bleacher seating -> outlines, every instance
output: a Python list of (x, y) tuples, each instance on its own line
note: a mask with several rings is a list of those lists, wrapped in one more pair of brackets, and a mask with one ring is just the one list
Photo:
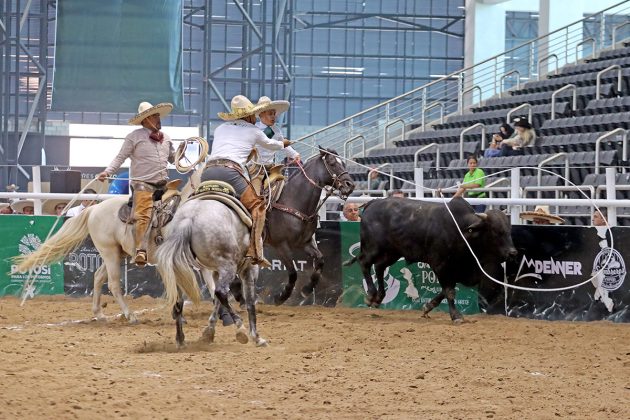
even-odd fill
[[(533, 168), (521, 171), (521, 188), (532, 190), (539, 185), (537, 166), (544, 160), (561, 152), (567, 153), (570, 169), (570, 180), (577, 185), (583, 185), (589, 191), (601, 190), (605, 183), (604, 168), (610, 166), (618, 167), (617, 185), (630, 185), (630, 175), (623, 171), (628, 164), (622, 157), (621, 136), (609, 138), (600, 144), (600, 174), (594, 174), (596, 142), (599, 137), (617, 128), (630, 129), (630, 43), (620, 48), (603, 51), (597, 56), (576, 64), (567, 65), (540, 80), (526, 83), (510, 91), (488, 99), (461, 114), (447, 116), (444, 122), (434, 124), (421, 132), (418, 123), (408, 125), (406, 138), (394, 142), (395, 147), (372, 150), (364, 157), (355, 159), (358, 163), (375, 167), (386, 164), (385, 173), (392, 168), (396, 176), (411, 182), (414, 178), (414, 154), (419, 148), (432, 143), (438, 144), (440, 149), (439, 169), (436, 170), (436, 148), (430, 148), (418, 154), (418, 166), (424, 169), (424, 185), (429, 188), (448, 188), (459, 182), (467, 170), (466, 159), (460, 159), (460, 137), (462, 130), (480, 122), (486, 125), (486, 145), (505, 121), (510, 110), (525, 103), (532, 105), (532, 123), (538, 135), (536, 143), (523, 149), (523, 155), (479, 159), (479, 165), (489, 176), (504, 171), (495, 178), (488, 178), (487, 184), (501, 177), (507, 178), (500, 186), (509, 185), (509, 172), (504, 170), (517, 166)], [(482, 155), (482, 128), (478, 127), (464, 134), (464, 155)], [(575, 208), (561, 208), (559, 212), (574, 224), (588, 224), (591, 220), (584, 217), (591, 209)], [(606, 72), (601, 79), (600, 98), (595, 100), (597, 73), (615, 64), (620, 65), (622, 73), (621, 90), (617, 89), (617, 70)], [(576, 85), (577, 109), (571, 107), (573, 92), (568, 89), (556, 96), (555, 119), (551, 120), (551, 97), (554, 92), (570, 83)], [(358, 188), (367, 187), (367, 170), (363, 167), (350, 165), (349, 170), (353, 178), (359, 182)], [(564, 175), (566, 162), (560, 158), (543, 167), (547, 170)], [(555, 176), (543, 174), (539, 186), (560, 186), (566, 184)], [(619, 224), (630, 225), (630, 212), (619, 211)], [(562, 193), (566, 197), (578, 198), (579, 191)], [(618, 198), (630, 198), (630, 191), (619, 191)], [(399, 180), (394, 183), (394, 188), (400, 188), (403, 183)], [(556, 194), (545, 191), (542, 196), (551, 196)], [(527, 109), (518, 115), (527, 115)]]

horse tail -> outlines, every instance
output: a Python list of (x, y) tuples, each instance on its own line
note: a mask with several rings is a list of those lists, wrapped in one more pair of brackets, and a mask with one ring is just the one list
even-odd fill
[(65, 256), (76, 249), (85, 239), (89, 235), (88, 224), (88, 220), (91, 210), (95, 207), (88, 207), (77, 216), (73, 217), (66, 221), (60, 229), (34, 252), (30, 254), (14, 257), (12, 260), (18, 264), (17, 271), (27, 272), (40, 265), (46, 265), (60, 260)]
[(169, 308), (174, 306), (179, 297), (178, 288), (182, 290), (196, 305), (201, 301), (201, 294), (193, 268), (196, 265), (195, 258), (192, 252), (191, 243), (193, 230), (191, 218), (186, 218), (174, 229), (170, 231), (165, 240), (158, 248), (156, 255), (156, 260), (160, 262), (158, 265), (158, 270), (164, 284), (165, 290), (165, 297)]

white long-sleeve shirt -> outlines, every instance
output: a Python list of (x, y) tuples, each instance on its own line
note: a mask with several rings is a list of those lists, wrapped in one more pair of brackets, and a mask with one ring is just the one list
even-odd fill
[[(257, 146), (257, 149), (259, 157), (258, 159), (260, 164), (270, 164), (275, 163), (275, 157), (276, 151), (265, 149)], [(277, 125), (269, 126), (260, 121), (256, 122), (256, 127), (260, 128), (263, 132), (268, 126), (272, 129), (274, 133), (272, 139), (280, 141), (284, 140), (283, 134), (281, 130)], [(294, 149), (290, 146), (284, 148), (286, 155), (289, 159), (293, 159), (300, 154)]]
[(209, 159), (228, 159), (240, 164), (244, 165), (253, 149), (258, 146), (264, 149), (275, 151), (281, 150), (284, 146), (283, 142), (268, 138), (258, 127), (243, 120), (236, 120), (223, 123), (214, 130), (214, 138)]

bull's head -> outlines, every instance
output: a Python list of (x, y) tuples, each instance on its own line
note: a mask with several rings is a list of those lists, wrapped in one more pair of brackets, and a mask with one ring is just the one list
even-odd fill
[(513, 244), (511, 236), (511, 227), (508, 216), (500, 210), (489, 210), (488, 213), (476, 213), (472, 222), (468, 225), (464, 231), (464, 235), (469, 239), (481, 242), (483, 248), (485, 253), (489, 253), (494, 257), (498, 256), (502, 262), (514, 257), (518, 254)]

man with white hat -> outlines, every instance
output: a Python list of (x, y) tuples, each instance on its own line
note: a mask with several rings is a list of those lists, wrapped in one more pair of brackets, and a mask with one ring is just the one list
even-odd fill
[[(256, 126), (261, 129), (268, 138), (280, 141), (285, 140), (281, 130), (276, 124), (278, 116), (289, 108), (290, 102), (281, 100), (272, 101), (266, 96), (262, 96), (258, 101), (257, 105), (265, 106), (265, 110), (258, 114), (260, 121), (256, 122)], [(265, 165), (276, 164), (275, 159), (276, 151), (257, 146), (258, 158), (258, 163)], [(299, 160), (300, 156), (298, 152), (290, 146), (286, 146), (283, 151), (290, 160)]]
[(20, 199), (22, 200), (17, 200), (11, 203), (11, 208), (15, 214), (34, 215), (34, 201), (26, 199)]
[(234, 188), (236, 195), (250, 212), (253, 218), (252, 237), (247, 255), (256, 264), (268, 264), (263, 255), (262, 234), (265, 222), (266, 211), (264, 199), (249, 181), (244, 165), (248, 162), (253, 151), (259, 146), (265, 150), (277, 151), (292, 144), (287, 140), (279, 141), (268, 137), (258, 128), (254, 125), (256, 121), (256, 114), (266, 110), (268, 105), (254, 105), (246, 96), (238, 95), (231, 100), (231, 113), (217, 113), (225, 122), (215, 129), (211, 153), (205, 169), (202, 175), (202, 181), (215, 180), (227, 182)]
[(131, 159), (130, 173), (133, 178), (131, 185), (133, 192), (133, 215), (135, 223), (134, 235), (136, 248), (135, 263), (139, 266), (144, 266), (147, 261), (147, 233), (152, 215), (154, 191), (163, 190), (167, 182), (168, 176), (167, 166), (169, 162), (174, 162), (175, 152), (170, 137), (161, 131), (161, 118), (166, 116), (172, 111), (173, 105), (169, 103), (160, 103), (154, 106), (148, 102), (141, 102), (136, 115), (128, 121), (130, 125), (139, 125), (143, 127), (131, 132), (126, 138), (118, 154), (109, 165), (97, 178), (102, 181), (116, 172), (127, 158)]

